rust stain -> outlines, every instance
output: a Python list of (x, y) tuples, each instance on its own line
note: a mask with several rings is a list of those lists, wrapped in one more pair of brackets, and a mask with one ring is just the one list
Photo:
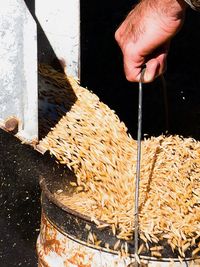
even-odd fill
[(50, 267), (49, 264), (44, 261), (44, 259), (40, 259), (38, 263), (38, 267)]
[(46, 254), (50, 251), (55, 251), (57, 253), (59, 252), (60, 242), (58, 240), (54, 239), (48, 239), (50, 240), (46, 240), (43, 245), (44, 247), (45, 254)]
[(14, 117), (12, 117), (8, 118), (5, 122), (5, 126), (6, 130), (15, 134), (18, 132), (18, 127), (19, 123), (18, 119)]
[[(64, 266), (68, 267), (74, 265), (72, 266), (81, 267), (91, 267), (92, 263), (93, 255), (87, 253), (83, 251), (68, 251), (67, 246), (68, 241), (65, 236), (64, 240), (61, 235), (60, 237), (60, 232), (47, 220), (44, 214), (42, 214), (41, 223), (40, 239), (40, 243), (43, 247), (43, 251), (42, 256), (39, 252), (39, 257), (41, 266), (43, 266), (43, 260), (45, 257), (45, 255), (47, 255), (51, 252), (55, 252), (57, 255), (62, 257)], [(67, 260), (66, 257), (70, 257)]]
[(42, 221), (41, 234), (43, 242), (44, 252), (46, 255), (51, 251), (55, 251), (58, 255), (62, 256), (60, 255), (64, 252), (65, 248), (61, 243), (61, 242), (59, 239), (58, 231), (47, 221), (44, 215), (42, 217)]
[(64, 262), (66, 263), (68, 262), (75, 265), (78, 267), (91, 267), (91, 263), (92, 257), (90, 256), (88, 260), (88, 263), (87, 264), (83, 263), (85, 262), (85, 255), (81, 254), (83, 253), (77, 252), (70, 258), (66, 260), (68, 261)]

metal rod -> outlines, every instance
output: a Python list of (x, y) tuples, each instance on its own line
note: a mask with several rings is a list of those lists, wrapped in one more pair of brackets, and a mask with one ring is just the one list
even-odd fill
[(138, 248), (139, 228), (139, 188), (140, 176), (140, 172), (141, 152), (141, 145), (142, 125), (142, 86), (145, 69), (146, 68), (144, 68), (141, 73), (141, 77), (139, 83), (139, 90), (138, 109), (138, 123), (137, 142), (137, 161), (136, 170), (135, 189), (135, 228), (134, 235), (135, 255), (135, 266), (137, 267), (138, 265)]
[(165, 122), (165, 132), (168, 133), (169, 133), (170, 128), (169, 117), (169, 108), (168, 99), (167, 86), (166, 81), (164, 75), (161, 75), (161, 83), (163, 98), (164, 102)]

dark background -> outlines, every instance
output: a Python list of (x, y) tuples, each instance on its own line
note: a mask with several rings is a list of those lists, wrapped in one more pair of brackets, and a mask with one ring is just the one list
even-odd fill
[[(116, 0), (104, 1), (84, 0), (81, 4), (81, 41), (82, 45), (81, 54), (81, 85), (86, 86), (99, 96), (101, 100), (117, 113), (126, 124), (131, 134), (135, 137), (137, 129), (137, 107), (138, 85), (126, 81), (123, 72), (123, 67), (121, 53), (114, 39), (114, 33), (118, 26), (132, 6), (134, 1), (123, 1)], [(28, 168), (22, 151), (22, 159), (24, 167), (20, 168), (16, 165), (15, 152), (17, 148), (7, 134), (0, 131), (0, 180), (1, 184), (0, 199), (0, 208), (1, 212), (0, 221), (0, 267), (25, 266), (38, 266), (35, 251), (35, 244), (40, 223), (40, 192), (37, 178), (34, 174), (34, 163)], [(165, 76), (167, 84), (169, 116), (169, 133), (200, 138), (200, 69), (199, 64), (200, 60), (199, 43), (200, 14), (189, 9), (187, 13), (183, 29), (173, 40), (168, 58), (168, 68)], [(143, 133), (150, 135), (158, 135), (166, 131), (164, 102), (161, 83), (159, 79), (153, 83), (145, 86), (144, 92), (143, 121)], [(38, 24), (39, 41), (39, 53), (43, 56), (39, 57), (41, 62), (55, 64), (55, 57)], [(34, 16), (34, 1), (26, 0), (27, 4)]]

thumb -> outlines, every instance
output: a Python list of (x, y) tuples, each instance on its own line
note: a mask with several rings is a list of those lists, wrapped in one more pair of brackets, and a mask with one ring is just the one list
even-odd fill
[(169, 48), (170, 42), (168, 42), (158, 49), (156, 53), (155, 52), (152, 54), (152, 58), (147, 61), (146, 64), (146, 69), (144, 77), (144, 82), (148, 83), (149, 82), (153, 81), (156, 77), (164, 73), (166, 69), (166, 60)]
[(160, 66), (159, 61), (156, 60), (156, 59), (153, 59), (149, 60), (146, 64), (146, 69), (144, 75), (143, 81), (146, 83), (152, 82), (158, 75), (159, 74), (159, 70)]

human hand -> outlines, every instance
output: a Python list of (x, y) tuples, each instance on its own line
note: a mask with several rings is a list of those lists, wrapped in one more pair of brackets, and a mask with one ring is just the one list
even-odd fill
[(146, 69), (144, 77), (144, 82), (150, 82), (165, 71), (166, 65), (166, 59), (171, 39), (178, 31), (181, 27), (183, 23), (186, 6), (184, 0), (142, 0), (128, 15), (127, 17), (115, 33), (115, 38), (119, 45), (122, 51), (124, 60), (124, 69), (127, 80), (134, 82), (138, 82), (140, 79), (142, 68), (145, 63)]

